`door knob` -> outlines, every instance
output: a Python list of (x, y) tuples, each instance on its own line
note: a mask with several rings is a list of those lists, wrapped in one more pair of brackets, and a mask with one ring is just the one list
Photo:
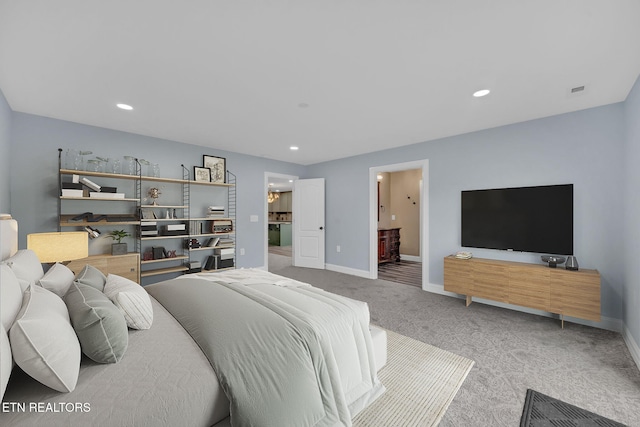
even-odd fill
[(319, 229), (322, 230), (325, 228), (322, 226), (320, 226)]

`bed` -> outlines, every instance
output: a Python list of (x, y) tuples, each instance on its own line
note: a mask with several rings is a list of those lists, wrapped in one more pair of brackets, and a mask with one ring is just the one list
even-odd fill
[[(188, 275), (146, 287), (153, 312), (153, 322), (147, 330), (127, 329), (128, 345), (122, 358), (115, 363), (98, 363), (82, 354), (77, 382), (71, 392), (60, 392), (38, 382), (17, 366), (11, 366), (0, 414), (0, 425), (23, 426), (43, 425), (54, 426), (99, 425), (160, 426), (328, 425), (351, 425), (351, 419), (385, 392), (376, 374), (386, 360), (386, 337), (383, 330), (370, 326), (367, 304), (346, 298), (262, 270), (240, 269), (220, 273)], [(13, 221), (0, 221), (3, 259), (13, 255), (16, 249)], [(2, 338), (2, 364), (6, 369), (8, 340)], [(3, 308), (6, 301), (5, 294), (7, 267), (3, 265)], [(3, 324), (1, 332), (5, 335), (7, 326)]]

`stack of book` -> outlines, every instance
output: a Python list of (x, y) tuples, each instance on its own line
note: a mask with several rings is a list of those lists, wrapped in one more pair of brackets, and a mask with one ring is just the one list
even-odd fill
[(224, 238), (219, 238), (216, 244), (216, 246), (222, 246), (229, 245), (233, 245), (234, 241), (232, 239)]
[(172, 236), (187, 235), (186, 224), (182, 223), (178, 223), (180, 224), (170, 224), (163, 226), (163, 235), (168, 236)]
[(84, 197), (83, 185), (79, 183), (69, 182), (62, 182), (62, 197)]
[(230, 258), (232, 261), (235, 255), (235, 248), (231, 247), (229, 248), (215, 248), (214, 251), (214, 255), (216, 255), (220, 256), (221, 261), (229, 260)]
[(141, 223), (141, 237), (154, 237), (158, 236), (157, 222), (153, 221), (144, 221), (142, 222)]
[(80, 178), (80, 183), (92, 190), (89, 194), (89, 198), (114, 199), (124, 199), (126, 194), (122, 193), (118, 193), (116, 187), (101, 186), (92, 181), (85, 177)]
[(209, 206), (207, 210), (207, 218), (224, 218), (225, 216), (225, 207), (223, 206)]

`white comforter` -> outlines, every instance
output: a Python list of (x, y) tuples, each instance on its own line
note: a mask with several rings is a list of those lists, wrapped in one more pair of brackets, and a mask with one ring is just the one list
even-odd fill
[(151, 295), (160, 301), (192, 335), (210, 360), (231, 403), (232, 425), (316, 426), (351, 425), (351, 419), (383, 393), (384, 388), (377, 378), (369, 329), (369, 313), (367, 304), (330, 293), (300, 282), (255, 269), (243, 269), (217, 273), (189, 275), (147, 287)]

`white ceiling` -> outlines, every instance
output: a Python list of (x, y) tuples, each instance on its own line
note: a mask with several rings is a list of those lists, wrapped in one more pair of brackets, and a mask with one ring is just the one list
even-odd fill
[(293, 187), (293, 182), (288, 179), (271, 177), (269, 179), (269, 186), (271, 191), (277, 192), (281, 192), (292, 191)]
[[(254, 1), (240, 0), (96, 0), (0, 0), (0, 86), (12, 110), (302, 164), (310, 164), (622, 101), (640, 73), (640, 0), (393, 0)], [(473, 98), (471, 94), (482, 87), (493, 90), (486, 98)], [(131, 104), (135, 109), (129, 113), (114, 107), (119, 102)], [(584, 84), (586, 91), (570, 97), (569, 89)], [(301, 147), (296, 153), (289, 150), (290, 144)]]

